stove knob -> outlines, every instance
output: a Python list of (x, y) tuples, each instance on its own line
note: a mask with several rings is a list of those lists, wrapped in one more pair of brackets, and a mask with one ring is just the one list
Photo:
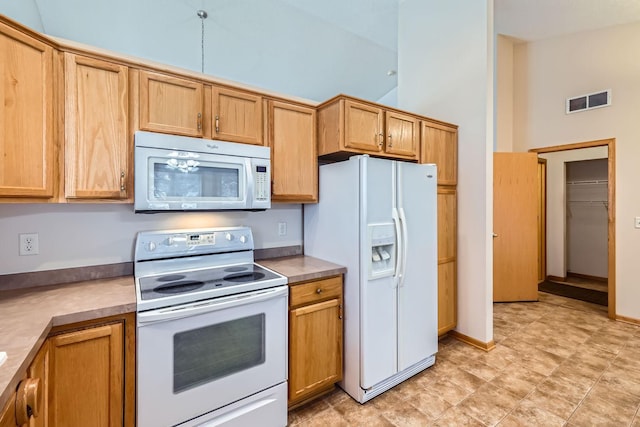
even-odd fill
[(239, 238), (240, 242), (244, 244), (245, 242), (246, 244), (247, 240), (246, 236), (242, 235), (244, 236), (242, 236)]
[(156, 243), (152, 242), (149, 242), (147, 245), (147, 251), (151, 252), (155, 251), (156, 247)]
[(172, 246), (175, 242), (174, 243), (174, 238), (175, 237), (171, 236), (167, 238), (167, 244), (168, 246)]
[(230, 233), (226, 233), (225, 237), (227, 241), (232, 241), (234, 239), (234, 235)]

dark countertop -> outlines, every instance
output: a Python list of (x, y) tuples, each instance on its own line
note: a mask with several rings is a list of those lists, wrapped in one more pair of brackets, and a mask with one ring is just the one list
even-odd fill
[(86, 281), (59, 285), (24, 288), (0, 292), (0, 351), (7, 352), (7, 359), (0, 367), (0, 410), (5, 406), (52, 328), (89, 320), (127, 313), (136, 312), (136, 300), (133, 276), (124, 276), (115, 278)]
[(296, 283), (325, 278), (348, 272), (346, 267), (316, 258), (302, 255), (297, 256), (261, 260), (257, 263), (288, 277), (290, 285)]

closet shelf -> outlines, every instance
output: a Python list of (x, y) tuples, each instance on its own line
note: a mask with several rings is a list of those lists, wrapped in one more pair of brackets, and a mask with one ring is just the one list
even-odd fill
[(567, 181), (567, 185), (606, 185), (608, 184), (608, 180), (581, 180), (577, 181)]

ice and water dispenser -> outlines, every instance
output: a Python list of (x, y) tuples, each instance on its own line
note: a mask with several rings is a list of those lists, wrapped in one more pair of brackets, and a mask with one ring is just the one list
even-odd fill
[(396, 242), (395, 227), (393, 223), (383, 223), (379, 224), (368, 224), (370, 254), (369, 267), (369, 278), (376, 278), (388, 276), (392, 276), (395, 272), (396, 256)]

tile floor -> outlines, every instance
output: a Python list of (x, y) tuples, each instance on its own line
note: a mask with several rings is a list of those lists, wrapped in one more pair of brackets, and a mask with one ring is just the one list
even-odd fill
[(339, 388), (323, 398), (289, 413), (289, 426), (308, 426), (494, 426), (640, 426), (640, 326), (607, 320), (605, 307), (540, 292), (540, 301), (532, 303), (507, 303), (494, 305), (494, 338), (497, 347), (491, 352), (485, 352), (450, 338), (440, 340), (436, 365), (361, 406)]

